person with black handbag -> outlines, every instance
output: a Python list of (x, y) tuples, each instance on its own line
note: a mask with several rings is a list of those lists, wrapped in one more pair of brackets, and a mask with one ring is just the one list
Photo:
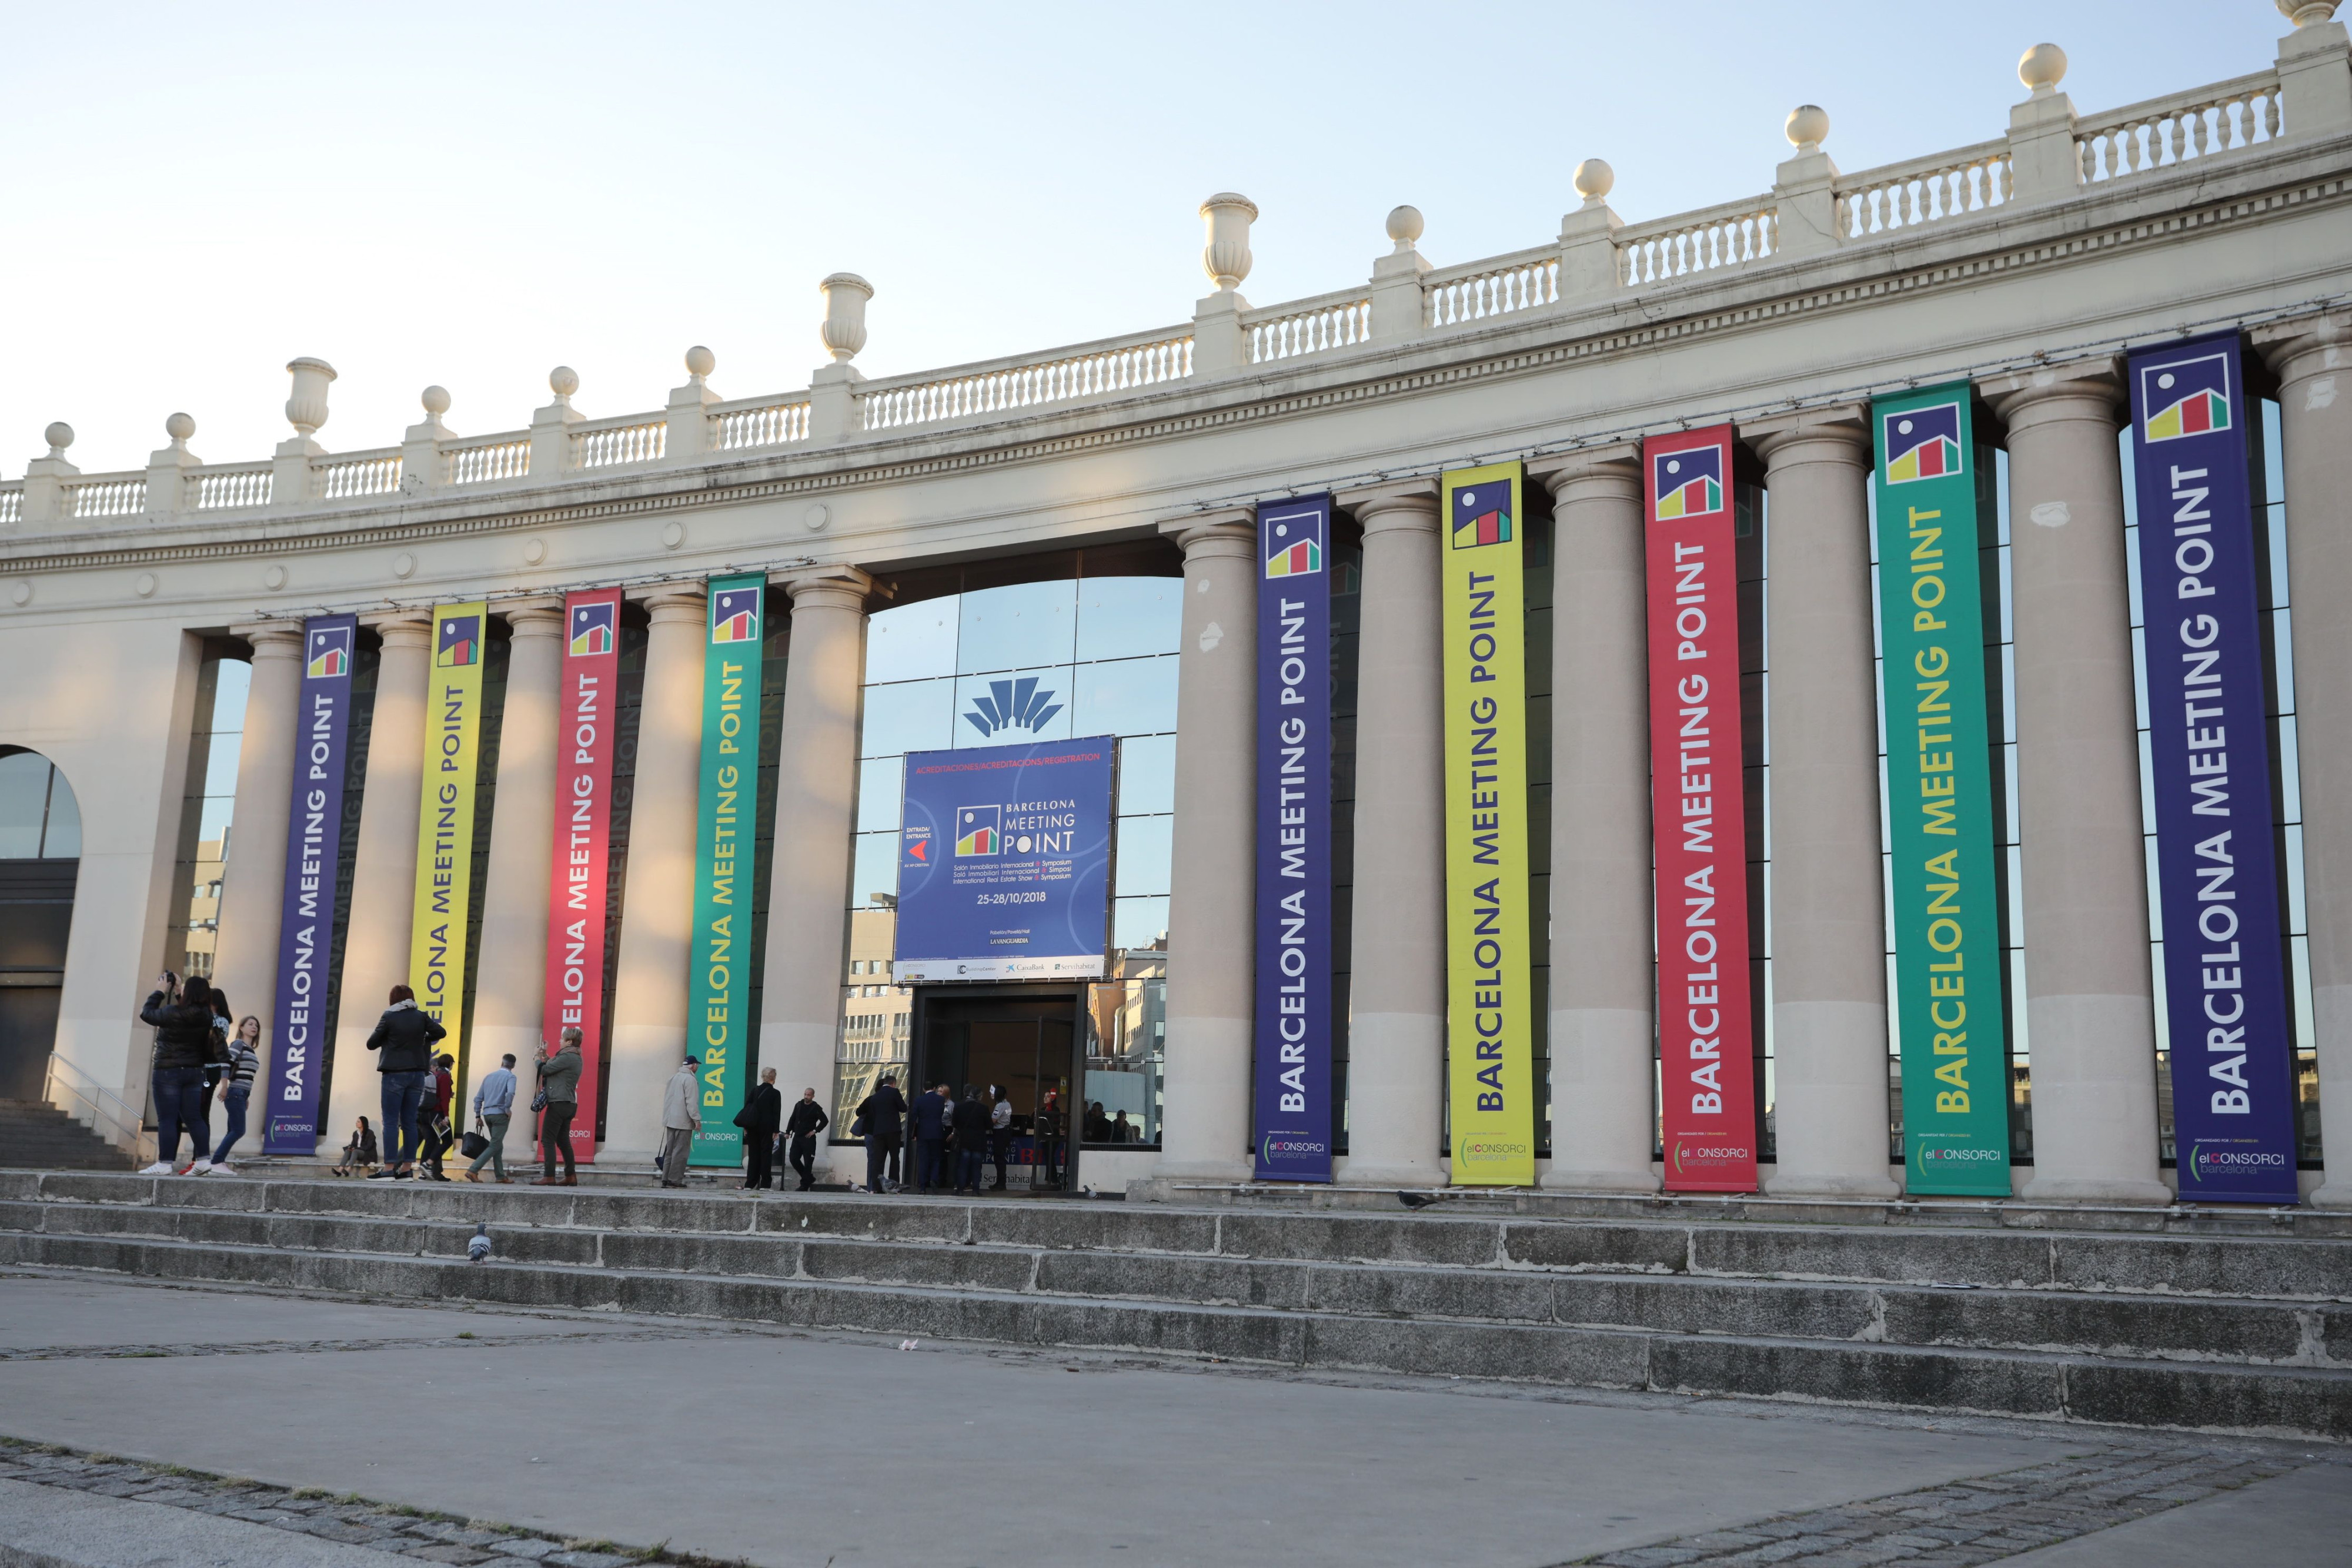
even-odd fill
[[(541, 1113), (539, 1132), (544, 1173), (535, 1185), (577, 1185), (574, 1159), (570, 1139), (571, 1124), (577, 1108), (577, 1093), (583, 1063), (581, 1052), (582, 1030), (574, 1025), (562, 1030), (557, 1051), (550, 1058), (542, 1046), (536, 1062), (540, 1088), (531, 1103), (531, 1110)], [(554, 1168), (560, 1153), (565, 1172), (559, 1182)]]
[(485, 1075), (473, 1102), (477, 1130), (467, 1134), (462, 1150), (472, 1161), (459, 1179), (479, 1183), (483, 1165), (491, 1164), (498, 1183), (509, 1183), (503, 1159), (503, 1145), (510, 1123), (518, 1082), (514, 1074), (515, 1058), (511, 1053), (502, 1056), (500, 1067)]
[(749, 1163), (742, 1191), (765, 1190), (769, 1185), (772, 1170), (773, 1153), (782, 1113), (782, 1096), (775, 1085), (776, 1069), (763, 1068), (759, 1083), (752, 1088), (733, 1123), (742, 1133)]

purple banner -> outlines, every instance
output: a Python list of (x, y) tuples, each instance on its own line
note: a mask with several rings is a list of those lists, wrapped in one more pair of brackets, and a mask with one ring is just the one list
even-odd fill
[(2151, 754), (2179, 1188), (2182, 1199), (2291, 1204), (2297, 1200), (2291, 1044), (2266, 710), (2267, 685), (2248, 454), (2257, 408), (2244, 384), (2235, 333), (2138, 352), (2129, 358)]
[(271, 1021), (269, 1068), (261, 1119), (265, 1154), (310, 1155), (319, 1141), (319, 1086), (328, 1048), (325, 1032), (328, 969), (332, 947), (342, 820), (342, 801), (357, 622), (352, 614), (312, 618), (305, 623), (304, 670), (299, 690), (278, 976)]
[(1333, 1113), (1330, 1092), (1333, 1009), (1329, 546), (1332, 522), (1330, 497), (1318, 496), (1258, 507), (1260, 580), (1257, 595), (1257, 835), (1254, 1129), (1255, 1173), (1258, 1180), (1328, 1182), (1332, 1176)]

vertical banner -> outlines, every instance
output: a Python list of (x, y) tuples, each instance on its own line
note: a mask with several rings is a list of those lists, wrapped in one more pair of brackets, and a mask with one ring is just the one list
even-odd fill
[[(609, 838), (618, 677), (621, 590), (611, 589), (569, 594), (565, 601), (566, 643), (560, 676), (557, 788), (549, 901), (542, 1040), (552, 1051), (563, 1028), (579, 1027), (583, 1032), (580, 1103), (594, 1107), (601, 1068)], [(570, 1135), (575, 1161), (592, 1161), (596, 1142), (593, 1114), (575, 1118)]]
[(328, 1047), (324, 1034), (328, 969), (333, 946), (349, 721), (357, 622), (351, 614), (312, 618), (306, 622), (284, 882), (277, 987), (270, 1018), (275, 1029), (262, 1119), (265, 1155), (312, 1155), (319, 1139), (319, 1082)]
[(2292, 1062), (2266, 710), (2266, 679), (2248, 450), (2256, 409), (2245, 387), (2235, 333), (2134, 353), (2129, 360), (2147, 695), (2179, 1187), (2182, 1199), (2294, 1204), (2297, 1200)]
[(1255, 1084), (1253, 1140), (1256, 1180), (1328, 1182), (1332, 1174), (1331, 1061), (1334, 1001), (1331, 900), (1330, 497), (1325, 495), (1258, 507), (1258, 622)]
[(2008, 1067), (1989, 730), (1971, 387), (1963, 382), (1874, 401), (1876, 523), (1895, 942), (1906, 1172), (1910, 1193), (2009, 1196)]
[(1451, 1181), (1455, 1186), (1532, 1186), (1536, 1176), (1532, 1043), (1536, 1028), (1529, 950), (1528, 800), (1526, 778), (1526, 664), (1520, 463), (1513, 462), (1445, 474), (1440, 546), (1444, 646), (1447, 985)]
[(463, 1037), (463, 985), (467, 964), (479, 734), (488, 621), (486, 604), (478, 602), (436, 607), (427, 691), (423, 785), (419, 816), (409, 983), (419, 1008), (444, 1024), (448, 1038), (437, 1050), (458, 1057)]
[(1646, 565), (1662, 1134), (1667, 1190), (1748, 1192), (1758, 1186), (1753, 1069), (1736, 551), (1730, 426), (1718, 426), (1644, 441)]
[(688, 1019), (688, 1052), (700, 1060), (702, 1123), (688, 1156), (694, 1166), (740, 1166), (742, 1159), (741, 1132), (730, 1122), (747, 1090), (743, 1040), (752, 952), (753, 810), (757, 799), (765, 574), (753, 573), (709, 580), (701, 744), (701, 770)]

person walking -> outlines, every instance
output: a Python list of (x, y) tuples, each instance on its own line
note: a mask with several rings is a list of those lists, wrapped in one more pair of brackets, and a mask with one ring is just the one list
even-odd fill
[(967, 1084), (962, 1098), (955, 1103), (952, 1113), (958, 1166), (955, 1191), (977, 1195), (987, 1157), (992, 1132), (992, 1108), (974, 1087)]
[(735, 1123), (742, 1130), (750, 1164), (741, 1189), (745, 1191), (766, 1190), (772, 1176), (774, 1148), (782, 1118), (782, 1099), (775, 1084), (777, 1073), (773, 1067), (762, 1069), (759, 1083), (752, 1088)]
[(816, 1134), (829, 1126), (829, 1117), (817, 1101), (815, 1088), (808, 1087), (793, 1107), (783, 1131), (788, 1140), (788, 1157), (792, 1167), (800, 1176), (799, 1192), (811, 1191), (814, 1186), (814, 1159), (816, 1148)]
[(663, 1187), (682, 1187), (693, 1138), (700, 1124), (699, 1060), (688, 1055), (664, 1085), (664, 1120), (665, 1136), (659, 1157)]
[(368, 1050), (378, 1053), (384, 1164), (369, 1179), (411, 1179), (419, 1143), (418, 1117), (432, 1077), (431, 1044), (446, 1037), (444, 1025), (415, 1007), (411, 987), (401, 983), (390, 988), (389, 1004), (365, 1043)]
[(1013, 1110), (1008, 1091), (1003, 1086), (992, 1084), (989, 1089), (991, 1103), (991, 1122), (990, 1145), (995, 1168), (994, 1191), (1004, 1191), (1007, 1184), (1007, 1160), (1013, 1138)]
[(486, 1075), (477, 1091), (472, 1105), (478, 1128), (481, 1129), (488, 1141), (484, 1151), (473, 1160), (460, 1179), (479, 1183), (479, 1173), (486, 1163), (491, 1164), (498, 1184), (509, 1183), (503, 1159), (503, 1146), (511, 1118), (518, 1084), (513, 1071), (517, 1059), (510, 1053), (501, 1057), (501, 1066)]
[(951, 1126), (950, 1088), (944, 1082), (919, 1097), (910, 1110), (911, 1129), (917, 1152), (916, 1180), (918, 1191), (928, 1194), (933, 1191), (946, 1175), (946, 1140)]
[(435, 1058), (433, 1076), (427, 1082), (425, 1100), (420, 1108), (419, 1122), (423, 1163), (427, 1179), (444, 1182), (450, 1180), (443, 1169), (443, 1158), (456, 1141), (450, 1115), (454, 1101), (454, 1057), (445, 1053)]
[(262, 1027), (257, 1016), (247, 1015), (237, 1026), (236, 1037), (228, 1042), (229, 1061), (224, 1071), (223, 1102), (226, 1118), (225, 1132), (211, 1157), (210, 1170), (214, 1174), (236, 1174), (227, 1158), (230, 1151), (245, 1134), (250, 1092), (258, 1072)]
[(356, 1118), (354, 1132), (342, 1151), (339, 1164), (330, 1169), (332, 1176), (347, 1176), (355, 1175), (362, 1166), (373, 1167), (378, 1164), (378, 1151), (374, 1133), (364, 1114)]
[(206, 1124), (203, 1118), (202, 1095), (205, 1069), (214, 1057), (215, 1021), (211, 1009), (208, 982), (194, 976), (182, 988), (176, 976), (166, 971), (141, 1010), (140, 1019), (157, 1029), (150, 1081), (158, 1124), (158, 1158), (140, 1174), (156, 1176), (176, 1174), (178, 1143), (184, 1127), (191, 1144), (190, 1173), (202, 1174), (209, 1169)]
[[(551, 1057), (542, 1045), (535, 1061), (540, 1097), (544, 1100), (539, 1131), (544, 1174), (534, 1185), (578, 1185), (569, 1130), (577, 1108), (578, 1087), (583, 1065), (581, 1030), (573, 1025), (561, 1030), (558, 1051)], [(554, 1171), (559, 1150), (564, 1166), (564, 1175), (559, 1182)]]
[(205, 1155), (211, 1145), (211, 1116), (218, 1089), (229, 1062), (226, 1045), (236, 1032), (226, 998), (207, 980), (208, 1004), (222, 1049), (216, 1051), (205, 1070), (196, 1134), (199, 1157)]
[(856, 1106), (853, 1135), (862, 1133), (866, 1142), (867, 1177), (866, 1190), (873, 1195), (887, 1192), (894, 1185), (885, 1173), (887, 1166), (896, 1159), (902, 1139), (902, 1129), (908, 1108), (891, 1074), (884, 1074), (874, 1090)]
[(1034, 1129), (1039, 1179), (1048, 1187), (1057, 1188), (1062, 1186), (1063, 1136), (1064, 1116), (1057, 1090), (1047, 1090), (1034, 1120)]

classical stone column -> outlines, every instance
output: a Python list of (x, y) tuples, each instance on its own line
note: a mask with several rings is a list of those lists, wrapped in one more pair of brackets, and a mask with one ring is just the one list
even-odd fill
[(562, 601), (551, 598), (510, 601), (500, 607), (510, 627), (511, 640), (502, 719), (467, 1082), (452, 1118), (462, 1128), (470, 1124), (472, 1095), (506, 1052), (514, 1054), (520, 1094), (505, 1146), (510, 1163), (527, 1160), (533, 1145), (528, 1103), (535, 1083), (530, 1067), (540, 1039), (545, 981), (545, 952), (557, 766), (557, 727), (564, 620)]
[(1166, 1107), (1160, 1178), (1228, 1180), (1249, 1179), (1255, 996), (1255, 522), (1253, 510), (1234, 507), (1163, 522), (1160, 530), (1184, 549), (1184, 569), (1169, 936)]
[(2125, 394), (2115, 361), (2101, 360), (2000, 378), (1986, 387), (2009, 430), (2026, 1009), (2031, 1064), (2034, 1174), (2022, 1191), (2028, 1200), (2165, 1204), (2171, 1195), (2158, 1176), (2152, 983), (2120, 467), (2116, 437)]
[(257, 1152), (266, 1125), (264, 1104), (268, 1074), (278, 1045), (275, 992), (278, 967), (304, 640), (303, 626), (298, 620), (237, 628), (253, 649), (251, 680), (241, 742), (230, 853), (224, 878), (214, 978), (243, 1017), (249, 1012), (262, 1020), (264, 1069), (249, 1113), (245, 1150)]
[(1552, 1160), (1542, 1185), (1580, 1191), (1650, 1192), (1659, 1188), (1651, 1154), (1655, 1125), (1652, 935), (1654, 927), (1642, 484), (1637, 451), (1621, 444), (1530, 463), (1529, 476), (1548, 486), (1555, 501), (1553, 627), (1550, 1035)]
[(2336, 675), (2352, 657), (2352, 317), (2288, 322), (2259, 335), (2280, 382), (2294, 668), (2301, 674), (2295, 692), (2309, 947), (2323, 1129), (2334, 1129), (2333, 1161), (2311, 1202), (2330, 1208), (2352, 1208), (2352, 693)]
[(1358, 853), (1353, 891), (1349, 1077), (1349, 1155), (1337, 1173), (1341, 1184), (1423, 1187), (1443, 1182), (1445, 1023), (1444, 818), (1438, 480), (1422, 477), (1351, 490), (1337, 497), (1364, 529), (1354, 842), (1381, 846), (1379, 854)]
[[(701, 584), (667, 584), (646, 596), (650, 622), (638, 738), (612, 1023), (606, 1133), (599, 1157), (618, 1166), (640, 1166), (651, 1160), (661, 1141), (662, 1086), (686, 1055), (687, 1013), (698, 815), (707, 603)], [(593, 1117), (593, 1105), (584, 1100), (580, 1114)]]
[(365, 1114), (383, 1145), (377, 1058), (364, 1048), (395, 984), (407, 983), (425, 744), (425, 714), (432, 630), (430, 612), (405, 611), (368, 621), (382, 639), (352, 876), (351, 915), (344, 941), (330, 1109), (320, 1129), (322, 1150), (338, 1152), (349, 1138), (355, 1115)]
[(1868, 507), (1871, 449), (1867, 408), (1843, 404), (1743, 425), (1741, 433), (1768, 462), (1769, 573), (1768, 593), (1771, 943), (1776, 1103), (1776, 1173), (1767, 1186), (1772, 1195), (1885, 1199), (1900, 1190), (1889, 1175), (1889, 1068)]
[(837, 567), (789, 575), (783, 580), (792, 601), (788, 661), (778, 747), (779, 768), (761, 1021), (761, 1066), (778, 1069), (779, 1086), (788, 1104), (811, 1086), (835, 1122), (829, 1136), (848, 1137), (849, 1108), (834, 1106), (835, 1043), (840, 1027), (853, 864), (860, 706), (869, 578), (852, 568)]

